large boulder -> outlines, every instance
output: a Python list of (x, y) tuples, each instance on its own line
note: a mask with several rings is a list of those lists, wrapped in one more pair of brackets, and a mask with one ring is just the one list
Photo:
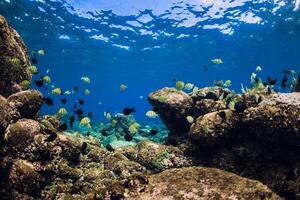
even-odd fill
[(274, 193), (266, 186), (257, 181), (250, 180), (227, 172), (212, 168), (192, 167), (176, 169), (167, 170), (159, 174), (153, 175), (148, 178), (148, 184), (141, 190), (137, 193), (130, 193), (127, 199), (141, 199), (145, 200), (156, 199), (198, 199), (202, 200), (213, 199), (244, 199), (267, 200), (277, 200), (282, 199)]
[(14, 93), (22, 90), (21, 82), (25, 80), (31, 82), (31, 75), (29, 71), (28, 72), (29, 60), (27, 50), (21, 38), (17, 32), (9, 26), (8, 22), (6, 21), (4, 17), (0, 16), (0, 89), (0, 95), (7, 97)]

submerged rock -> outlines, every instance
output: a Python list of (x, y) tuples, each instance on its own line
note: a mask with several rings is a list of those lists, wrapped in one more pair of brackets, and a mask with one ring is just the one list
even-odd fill
[(31, 75), (27, 68), (29, 65), (29, 60), (26, 48), (21, 38), (17, 32), (11, 28), (5, 18), (0, 15), (0, 89), (0, 95), (7, 97), (14, 93), (22, 90), (21, 82), (25, 80), (31, 81)]
[(131, 193), (127, 199), (204, 199), (202, 200), (210, 199), (245, 199), (268, 200), (277, 200), (282, 199), (274, 193), (266, 186), (257, 181), (255, 181), (240, 177), (234, 174), (212, 168), (192, 167), (187, 168), (175, 169), (167, 170), (158, 174), (150, 176), (148, 179), (149, 182), (142, 192), (136, 193)]

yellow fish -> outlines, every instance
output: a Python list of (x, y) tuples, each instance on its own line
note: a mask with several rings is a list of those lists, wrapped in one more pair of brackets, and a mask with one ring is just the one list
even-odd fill
[(21, 63), (20, 59), (16, 57), (13, 57), (9, 59), (9, 60), (12, 65), (19, 66), (21, 65)]
[(45, 55), (45, 51), (43, 50), (39, 50), (38, 53), (39, 55), (44, 56)]
[(127, 85), (123, 84), (121, 84), (120, 87), (120, 91), (125, 91), (127, 89)]
[(216, 59), (212, 59), (211, 62), (213, 62), (215, 64), (220, 65), (218, 64), (223, 64), (223, 63), (222, 59), (218, 58), (214, 58)]
[(37, 74), (38, 72), (38, 68), (36, 66), (32, 65), (31, 64), (28, 68), (29, 72), (32, 74)]
[(157, 113), (151, 110), (147, 112), (146, 111), (146, 116), (150, 118), (154, 118), (158, 117)]
[(86, 96), (90, 95), (90, 90), (89, 89), (85, 89), (85, 95), (88, 95)]
[(231, 86), (231, 80), (226, 80), (224, 84), (224, 87), (228, 87)]
[(177, 81), (176, 84), (176, 89), (178, 90), (182, 90), (183, 89), (185, 85), (183, 81)]
[(80, 124), (89, 128), (91, 128), (90, 122), (91, 122), (89, 118), (87, 117), (85, 117), (80, 120)]
[(57, 113), (58, 115), (63, 116), (67, 115), (68, 113), (66, 109), (64, 108), (60, 108)]
[(80, 78), (82, 79), (80, 80), (84, 81), (84, 82), (89, 84), (91, 82), (89, 77), (85, 76), (84, 76)]
[(28, 89), (30, 85), (30, 82), (27, 80), (23, 80), (20, 84), (23, 89)]
[(111, 118), (111, 116), (110, 112), (104, 112), (104, 117), (108, 120), (112, 119)]
[(62, 94), (62, 90), (59, 88), (54, 88), (52, 91), (52, 93), (58, 95)]
[(111, 122), (111, 126), (110, 124), (111, 127), (115, 127), (117, 123), (117, 122), (114, 118)]
[(43, 78), (43, 82), (49, 84), (51, 83), (51, 79), (50, 76), (44, 76)]
[(105, 126), (106, 125), (102, 122), (100, 122), (100, 127), (102, 130)]
[(194, 84), (190, 83), (186, 83), (184, 88), (187, 90), (192, 90), (194, 86)]
[(191, 125), (194, 121), (194, 118), (191, 116), (187, 116), (186, 119)]
[(140, 126), (138, 123), (134, 123), (130, 125), (128, 129), (128, 131), (132, 134), (133, 134), (137, 133)]

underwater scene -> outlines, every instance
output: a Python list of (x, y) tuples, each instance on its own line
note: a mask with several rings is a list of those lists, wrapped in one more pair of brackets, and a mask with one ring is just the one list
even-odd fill
[(300, 199), (300, 14), (300, 0), (109, 0), (0, 0), (0, 199), (56, 199), (60, 200), (79, 199), (162, 199), (166, 200), (197, 199), (292, 199)]

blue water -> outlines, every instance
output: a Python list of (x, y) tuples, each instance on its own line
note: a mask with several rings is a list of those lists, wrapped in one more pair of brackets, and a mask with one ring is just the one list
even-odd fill
[[(258, 75), (265, 79), (269, 76), (281, 78), (283, 69), (289, 69), (300, 70), (300, 20), (299, 1), (265, 0), (256, 1), (248, 0), (106, 0), (0, 0), (0, 14), (5, 16), (11, 24), (21, 35), (30, 51), (44, 49), (47, 55), (38, 57), (38, 66), (42, 75), (50, 68), (50, 75), (55, 86), (60, 87), (64, 90), (72, 89), (76, 84), (80, 88), (78, 92), (71, 96), (67, 96), (68, 102), (65, 108), (70, 109), (78, 97), (85, 100), (84, 110), (93, 112), (95, 121), (103, 121), (103, 111), (109, 111), (115, 113), (121, 112), (124, 107), (135, 107), (137, 111), (134, 115), (137, 120), (149, 123), (159, 123), (159, 119), (148, 119), (144, 114), (151, 108), (147, 101), (147, 95), (151, 92), (166, 86), (174, 86), (174, 79), (191, 82), (200, 87), (212, 85), (214, 80), (232, 80), (231, 89), (240, 92), (240, 84), (249, 85), (251, 73), (255, 71), (256, 66), (260, 65), (264, 70)], [(54, 113), (62, 106), (58, 97), (51, 95), (56, 101), (53, 107), (43, 106), (42, 113)], [(79, 79), (83, 76), (91, 77), (91, 84), (87, 85)], [(215, 58), (221, 58), (224, 63), (220, 65), (214, 65), (210, 60)], [(120, 93), (119, 86), (122, 82), (128, 86), (126, 91)], [(89, 88), (91, 92), (90, 96), (84, 95), (84, 88)], [(47, 96), (48, 91), (40, 90)], [(209, 71), (203, 70), (206, 65)]]

